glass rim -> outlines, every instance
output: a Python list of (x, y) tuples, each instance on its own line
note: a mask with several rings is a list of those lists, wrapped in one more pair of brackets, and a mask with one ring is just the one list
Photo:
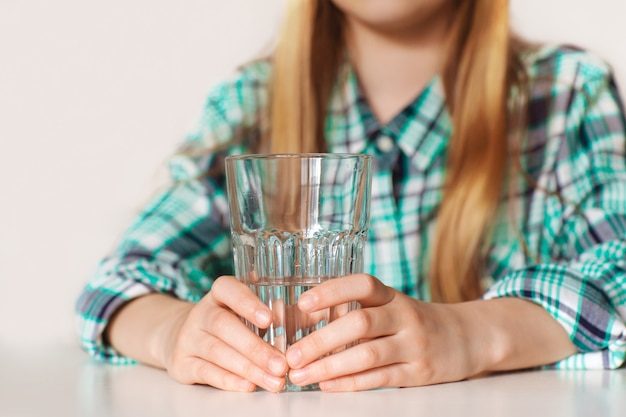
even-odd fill
[(297, 160), (324, 159), (336, 160), (353, 159), (362, 159), (371, 160), (373, 156), (368, 154), (346, 153), (268, 153), (264, 153), (262, 154), (246, 154), (226, 156), (225, 161), (260, 160), (286, 160), (290, 159)]

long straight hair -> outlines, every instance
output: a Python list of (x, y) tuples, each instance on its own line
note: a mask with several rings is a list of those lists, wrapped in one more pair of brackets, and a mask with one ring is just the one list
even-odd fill
[[(458, 2), (449, 37), (447, 56), (442, 74), (447, 103), (452, 119), (453, 131), (448, 148), (446, 174), (442, 202), (438, 212), (434, 243), (431, 248), (429, 277), (432, 301), (457, 302), (478, 298), (482, 291), (480, 285), (484, 244), (501, 196), (508, 158), (507, 138), (510, 125), (507, 108), (507, 99), (512, 86), (521, 83), (522, 78), (516, 50), (520, 44), (510, 35), (508, 0), (464, 0)], [(343, 34), (343, 15), (330, 0), (288, 0), (284, 24), (273, 57), (273, 79), (270, 92), (271, 132), (265, 139), (271, 142), (264, 147), (276, 152), (320, 152), (326, 149), (324, 130), (327, 107), (331, 91), (337, 81), (345, 49)]]

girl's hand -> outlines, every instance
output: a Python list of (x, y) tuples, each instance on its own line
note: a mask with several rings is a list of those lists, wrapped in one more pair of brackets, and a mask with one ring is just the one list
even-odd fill
[[(351, 391), (390, 386), (416, 386), (463, 379), (481, 371), (480, 362), (474, 354), (472, 346), (454, 306), (420, 302), (384, 285), (372, 276), (360, 274), (330, 280), (302, 295), (297, 306), (304, 311), (311, 312), (355, 300), (360, 302), (361, 307), (332, 322), (291, 346), (286, 355), (290, 369), (289, 378), (294, 384), (303, 385), (319, 382), (323, 391)], [(344, 351), (320, 358), (333, 350), (359, 339), (361, 343)]]
[(284, 355), (257, 336), (239, 319), (238, 314), (261, 328), (267, 328), (272, 320), (270, 311), (249, 288), (232, 277), (224, 276), (215, 281), (211, 290), (198, 304), (189, 306), (181, 311), (177, 318), (165, 327), (159, 345), (163, 347), (160, 356), (169, 374), (182, 383), (193, 384), (205, 384), (232, 391), (253, 391), (257, 385), (272, 392), (280, 391), (284, 385), (287, 366)]

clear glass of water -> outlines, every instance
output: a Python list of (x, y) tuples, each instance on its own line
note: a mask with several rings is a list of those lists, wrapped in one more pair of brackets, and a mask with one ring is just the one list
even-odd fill
[[(268, 154), (226, 157), (226, 173), (236, 274), (238, 279), (248, 285), (272, 311), (273, 321), (268, 329), (259, 329), (251, 323), (246, 323), (260, 337), (283, 352), (298, 340), (357, 307), (354, 302), (309, 314), (300, 311), (297, 306), (298, 299), (304, 292), (328, 280), (363, 271), (363, 248), (368, 230), (371, 180), (371, 156), (351, 154)], [(316, 385), (302, 387), (294, 385), (288, 379), (285, 389), (295, 391), (318, 389)]]

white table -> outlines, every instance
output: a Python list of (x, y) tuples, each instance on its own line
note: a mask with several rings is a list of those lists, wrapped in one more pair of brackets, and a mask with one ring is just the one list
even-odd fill
[(480, 416), (514, 417), (519, 416), (587, 416), (591, 417), (626, 416), (626, 369), (615, 371), (535, 371), (500, 374), (451, 384), (407, 389), (387, 389), (356, 393), (333, 393), (311, 392), (274, 394), (265, 392), (245, 393), (225, 392), (205, 386), (188, 386), (177, 383), (162, 371), (143, 366), (112, 366), (94, 362), (76, 347), (15, 351), (0, 349), (0, 417), (52, 416), (179, 417), (193, 416), (302, 417), (328, 417), (461, 416), (465, 417)]

